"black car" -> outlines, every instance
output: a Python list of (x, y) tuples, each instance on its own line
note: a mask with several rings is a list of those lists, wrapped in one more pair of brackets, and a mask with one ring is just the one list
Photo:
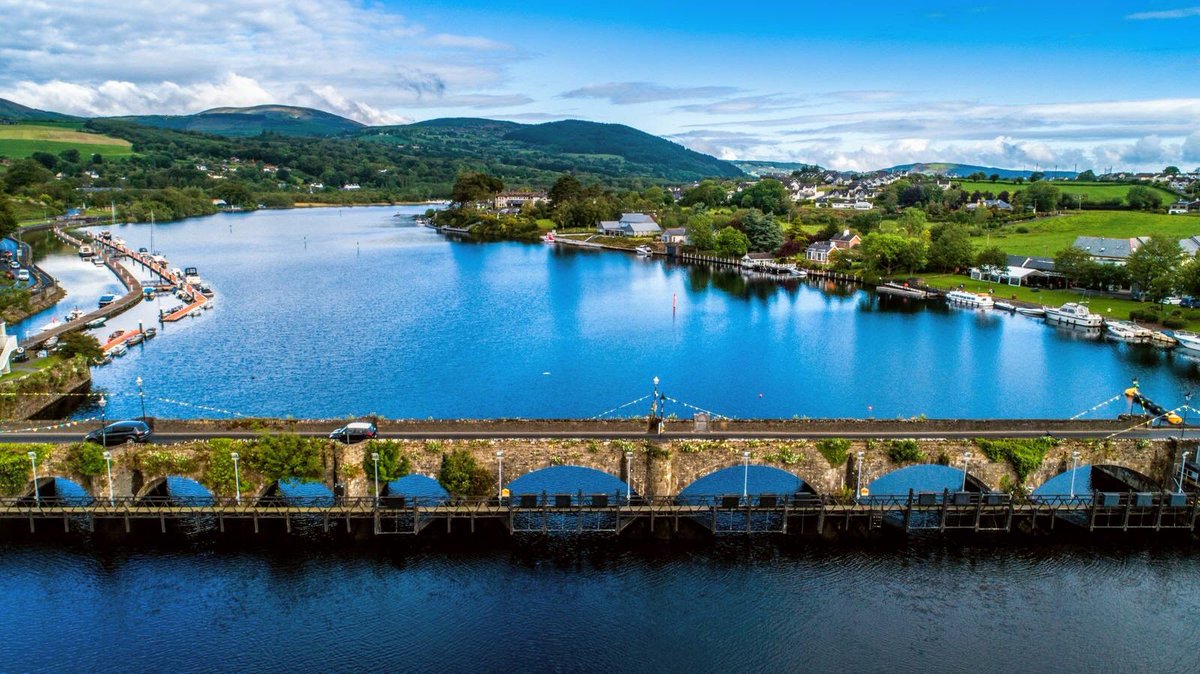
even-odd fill
[(354, 422), (330, 432), (329, 438), (341, 441), (347, 444), (351, 444), (365, 440), (374, 439), (377, 435), (377, 429), (375, 424), (370, 422)]
[(145, 422), (133, 420), (112, 423), (102, 429), (95, 430), (87, 434), (84, 439), (85, 442), (93, 442), (107, 446), (117, 445), (134, 442), (143, 443), (148, 441), (152, 433), (150, 428)]

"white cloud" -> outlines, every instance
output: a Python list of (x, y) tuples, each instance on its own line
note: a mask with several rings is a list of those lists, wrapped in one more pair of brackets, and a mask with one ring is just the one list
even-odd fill
[(45, 0), (0, 0), (5, 29), (0, 35), (0, 95), (26, 105), (83, 114), (190, 113), (206, 107), (268, 103), (313, 105), (369, 123), (403, 119), (405, 107), (486, 107), (489, 101), (509, 106), (522, 95), (494, 89), (506, 82), (508, 65), (526, 56), (508, 44), (484, 37), (431, 32), (380, 5), (348, 0), (220, 0), (124, 0), (116, 4), (103, 0), (79, 0), (70, 4)]
[(604, 99), (615, 105), (622, 105), (677, 100), (717, 98), (737, 93), (741, 90), (734, 87), (716, 86), (677, 87), (648, 82), (610, 82), (590, 85), (562, 93), (561, 98), (583, 98)]
[(1195, 131), (1186, 137), (1181, 147), (1181, 159), (1186, 162), (1200, 162), (1200, 131)]
[(1169, 10), (1140, 12), (1127, 15), (1126, 18), (1132, 20), (1166, 20), (1186, 18), (1200, 16), (1200, 7), (1189, 7)]

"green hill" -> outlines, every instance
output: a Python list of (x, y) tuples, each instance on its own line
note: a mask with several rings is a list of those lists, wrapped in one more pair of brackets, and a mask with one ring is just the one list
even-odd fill
[(333, 136), (362, 129), (364, 124), (330, 113), (310, 108), (278, 105), (262, 105), (243, 108), (228, 107), (216, 108), (189, 115), (164, 115), (130, 116), (114, 118), (147, 126), (184, 131), (193, 131), (231, 137), (256, 136), (266, 132), (291, 136), (312, 137)]
[(83, 121), (79, 118), (61, 113), (40, 110), (21, 105), (6, 99), (0, 98), (0, 120), (8, 122), (51, 121), (61, 122), (74, 121)]

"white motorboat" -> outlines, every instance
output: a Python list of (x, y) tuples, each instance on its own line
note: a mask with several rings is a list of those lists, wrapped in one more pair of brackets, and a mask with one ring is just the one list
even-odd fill
[(645, 257), (651, 256), (654, 250), (648, 246), (643, 245), (635, 248), (635, 252), (640, 256)]
[(68, 322), (76, 320), (80, 318), (85, 315), (84, 311), (78, 307), (76, 307), (66, 315), (65, 320)]
[(991, 296), (983, 294), (969, 292), (961, 290), (954, 290), (946, 293), (945, 297), (949, 303), (973, 308), (984, 309), (989, 309), (994, 306), (994, 302)]
[(1150, 342), (1157, 346), (1165, 348), (1171, 348), (1177, 345), (1178, 341), (1173, 337), (1161, 331), (1153, 331), (1150, 337)]
[(808, 272), (806, 270), (792, 267), (788, 271), (788, 275), (794, 278), (805, 278), (808, 276)]
[(1143, 343), (1148, 342), (1153, 334), (1153, 331), (1128, 321), (1112, 320), (1105, 321), (1106, 334), (1118, 340), (1134, 343)]
[(78, 253), (80, 257), (85, 259), (91, 257), (94, 253), (93, 248), (89, 245), (85, 244), (80, 246)]
[(1016, 308), (1015, 306), (1009, 303), (1005, 302), (996, 302), (994, 306), (997, 309), (1012, 312), (1014, 312)]
[(1185, 349), (1193, 351), (1200, 352), (1200, 334), (1188, 331), (1177, 330), (1172, 332), (1172, 335), (1177, 342), (1179, 346)]
[(1100, 328), (1103, 324), (1103, 316), (1091, 312), (1086, 305), (1078, 303), (1067, 303), (1058, 308), (1044, 307), (1045, 317), (1049, 321), (1065, 325), (1088, 328)]
[(52, 318), (49, 322), (41, 326), (38, 331), (43, 332), (57, 328), (60, 324), (57, 318)]
[(1045, 317), (1046, 313), (1045, 309), (1042, 307), (1016, 307), (1016, 312), (1025, 316), (1038, 318)]

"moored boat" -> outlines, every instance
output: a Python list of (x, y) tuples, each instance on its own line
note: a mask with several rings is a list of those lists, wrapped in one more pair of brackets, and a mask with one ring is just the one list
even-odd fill
[(994, 306), (997, 309), (1011, 312), (1015, 312), (1016, 307), (1010, 303), (1004, 302), (995, 302)]
[(1185, 349), (1193, 351), (1200, 352), (1200, 334), (1189, 331), (1176, 330), (1172, 332), (1172, 335), (1177, 342), (1179, 346)]
[(141, 343), (144, 339), (143, 333), (139, 332), (135, 332), (132, 337), (129, 338), (126, 343), (130, 346), (136, 345)]
[(49, 322), (43, 325), (39, 328), (39, 332), (43, 332), (54, 329), (59, 327), (60, 323), (57, 318), (52, 318)]
[(79, 307), (75, 307), (73, 310), (66, 315), (65, 320), (69, 322), (76, 320), (80, 318), (86, 314)]
[(79, 257), (86, 259), (92, 256), (94, 252), (93, 248), (90, 245), (84, 244), (80, 246), (78, 253)]
[(805, 278), (808, 276), (808, 272), (806, 270), (793, 267), (788, 270), (788, 275), (795, 278)]
[(1105, 321), (1106, 334), (1118, 340), (1134, 343), (1144, 343), (1149, 341), (1153, 333), (1153, 331), (1128, 321), (1112, 320)]
[(124, 343), (114, 346), (109, 352), (109, 354), (114, 357), (119, 357), (124, 356), (127, 352), (127, 347)]
[(1072, 326), (1088, 328), (1100, 328), (1103, 323), (1102, 316), (1091, 312), (1086, 305), (1079, 303), (1067, 303), (1058, 308), (1044, 307), (1045, 316), (1048, 321)]
[(982, 294), (969, 292), (962, 290), (954, 290), (946, 293), (945, 298), (949, 303), (973, 308), (986, 309), (992, 308), (995, 304), (991, 296)]
[(1029, 317), (1045, 317), (1046, 312), (1044, 307), (1016, 307), (1016, 312)]
[(925, 290), (896, 282), (888, 282), (877, 286), (876, 292), (881, 294), (907, 297), (917, 299), (928, 299), (932, 294)]
[(112, 294), (105, 294), (100, 297), (98, 301), (98, 306), (102, 308), (111, 304), (116, 300), (116, 296)]
[(144, 329), (144, 339), (148, 340), (152, 339), (157, 336), (157, 328), (153, 327), (149, 327)]
[(1150, 337), (1150, 342), (1160, 347), (1169, 348), (1176, 346), (1178, 342), (1175, 338), (1161, 331), (1153, 331)]
[(104, 326), (107, 319), (104, 317), (100, 317), (86, 323), (85, 327), (89, 329), (96, 329)]
[(635, 248), (635, 252), (640, 256), (645, 257), (652, 255), (653, 251), (649, 246), (642, 245)]

